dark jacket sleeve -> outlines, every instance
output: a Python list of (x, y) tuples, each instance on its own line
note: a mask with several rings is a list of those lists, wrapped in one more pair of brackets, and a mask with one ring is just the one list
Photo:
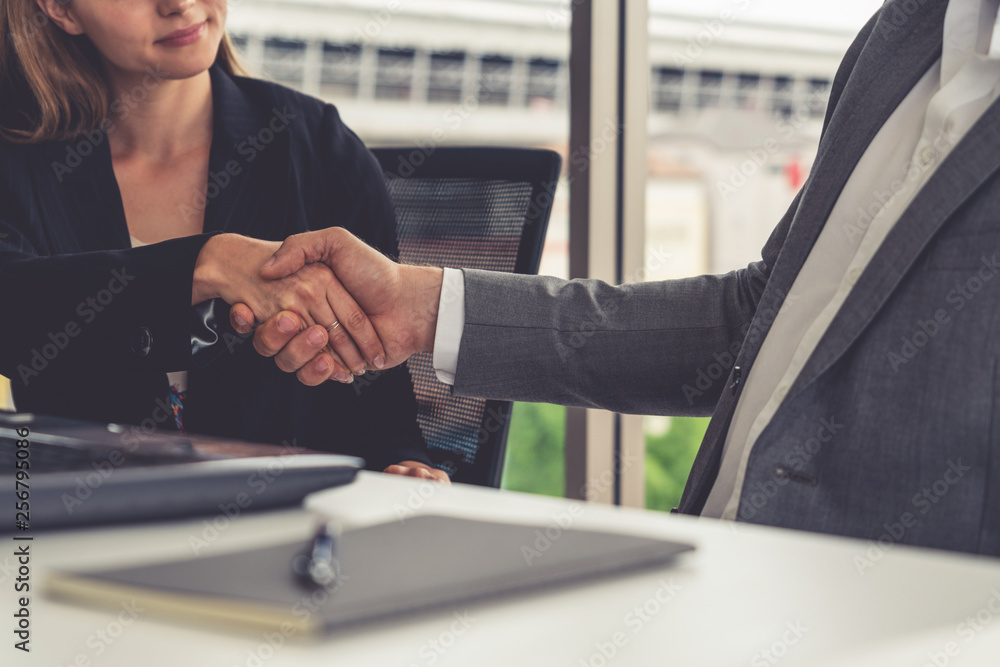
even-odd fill
[[(4, 314), (0, 332), (0, 373), (13, 380), (15, 387), (31, 388), (57, 381), (65, 373), (98, 372), (111, 366), (166, 371), (185, 368), (190, 355), (189, 323), (175, 314), (189, 310), (194, 263), (208, 236), (196, 236), (137, 249), (48, 256), (39, 254), (24, 221), (10, 219), (0, 204), (0, 311)], [(12, 192), (0, 193), (0, 201), (13, 201)]]

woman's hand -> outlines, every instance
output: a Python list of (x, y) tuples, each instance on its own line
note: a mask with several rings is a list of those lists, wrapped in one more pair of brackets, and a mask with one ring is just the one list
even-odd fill
[(384, 473), (402, 476), (408, 476), (423, 479), (428, 479), (448, 485), (451, 483), (450, 479), (444, 471), (431, 467), (419, 462), (411, 461), (403, 461), (398, 464), (390, 466), (383, 471)]
[[(433, 349), (443, 272), (440, 268), (399, 265), (365, 244), (345, 229), (333, 228), (292, 236), (283, 243), (273, 262), (261, 271), (264, 279), (280, 280), (316, 263), (324, 264), (332, 269), (375, 328), (385, 350), (384, 367), (393, 367), (406, 361), (412, 354)], [(255, 348), (265, 356), (274, 357), (280, 367), (295, 370), (302, 383), (313, 386), (330, 378), (322, 356), (317, 357), (320, 346), (311, 344), (304, 335), (280, 329), (280, 319), (273, 318), (257, 328), (254, 339)], [(234, 328), (241, 333), (249, 332), (251, 327), (238, 321), (247, 321), (245, 306), (236, 305), (231, 314)]]
[[(316, 263), (305, 266), (299, 271), (279, 280), (263, 280), (260, 275), (261, 267), (282, 244), (253, 239), (233, 234), (223, 234), (211, 238), (202, 249), (195, 266), (192, 294), (192, 304), (219, 297), (231, 304), (245, 304), (231, 315), (235, 326), (242, 318), (243, 324), (237, 330), (244, 330), (251, 319), (261, 323), (283, 313), (276, 321), (282, 330), (295, 331), (306, 329), (305, 339), (325, 347), (330, 342), (330, 350), (316, 363), (329, 365), (330, 377), (348, 382), (368, 368), (383, 368), (385, 361), (385, 352), (369, 320), (326, 265)], [(287, 373), (298, 369), (283, 368)], [(332, 336), (327, 333), (333, 327)]]

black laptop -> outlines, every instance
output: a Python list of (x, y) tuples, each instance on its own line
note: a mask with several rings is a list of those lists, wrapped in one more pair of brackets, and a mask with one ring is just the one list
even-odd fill
[(0, 524), (0, 533), (198, 516), (226, 515), (230, 517), (248, 512), (298, 505), (307, 494), (351, 482), (365, 462), (358, 458), (321, 453), (293, 446), (276, 446), (176, 433), (147, 432), (137, 427), (114, 424), (99, 424), (31, 414), (0, 411), (0, 505), (17, 510), (17, 515)]

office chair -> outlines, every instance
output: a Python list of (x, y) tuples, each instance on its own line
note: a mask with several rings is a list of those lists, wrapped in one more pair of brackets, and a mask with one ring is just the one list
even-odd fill
[[(561, 164), (560, 155), (548, 150), (479, 147), (431, 148), (383, 148), (371, 150), (382, 168), (396, 213), (401, 262), (457, 268), (469, 268), (537, 274)], [(426, 353), (412, 357), (408, 363), (418, 401), (418, 420), (435, 464), (449, 473), (454, 481), (494, 487), (500, 486), (512, 402), (452, 396), (449, 387), (438, 380), (432, 365), (432, 354)]]

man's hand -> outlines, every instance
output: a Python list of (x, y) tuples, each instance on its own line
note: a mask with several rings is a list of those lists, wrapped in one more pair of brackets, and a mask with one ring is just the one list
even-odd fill
[[(283, 279), (312, 264), (321, 263), (331, 268), (339, 281), (368, 318), (385, 351), (381, 369), (399, 365), (416, 353), (433, 349), (443, 272), (440, 268), (398, 265), (341, 228), (331, 228), (289, 237), (261, 271), (261, 277), (270, 280)], [(315, 386), (333, 375), (322, 345), (308, 339), (309, 329), (301, 333), (281, 327), (281, 319), (287, 313), (279, 313), (257, 328), (254, 339), (255, 349), (266, 356), (274, 356), (278, 365), (284, 370), (297, 373), (303, 383)], [(230, 313), (235, 330), (245, 333), (252, 329), (246, 306), (236, 305)], [(347, 337), (364, 322), (348, 321), (331, 335), (331, 344), (336, 345), (338, 337)]]
[(423, 463), (412, 461), (403, 461), (398, 464), (390, 466), (382, 472), (395, 475), (414, 477), (420, 479), (428, 479), (448, 485), (450, 485), (450, 479), (444, 471), (430, 467)]
[(210, 238), (197, 258), (192, 285), (192, 304), (219, 297), (231, 304), (242, 303), (240, 310), (231, 314), (231, 320), (241, 322), (240, 330), (252, 327), (252, 322), (272, 320), (280, 331), (294, 335), (303, 329), (307, 339), (324, 347), (328, 341), (328, 328), (339, 322), (333, 331), (348, 329), (350, 334), (338, 338), (325, 358), (331, 375), (347, 381), (351, 373), (362, 374), (369, 365), (378, 368), (384, 361), (385, 352), (371, 324), (328, 267), (318, 263), (312, 264), (279, 280), (261, 278), (260, 269), (279, 247), (279, 243), (262, 241), (233, 234), (223, 234)]

